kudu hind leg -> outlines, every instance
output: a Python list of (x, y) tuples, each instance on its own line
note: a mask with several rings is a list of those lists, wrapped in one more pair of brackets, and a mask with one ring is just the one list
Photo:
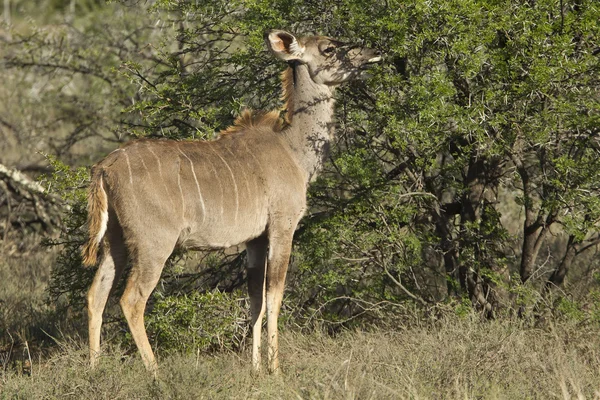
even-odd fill
[(270, 246), (268, 258), (266, 277), (266, 302), (267, 324), (268, 366), (269, 373), (278, 374), (279, 370), (279, 364), (278, 355), (279, 351), (278, 344), (278, 317), (282, 302), (286, 275), (291, 252), (294, 229), (278, 232), (270, 235)]
[(144, 314), (148, 298), (158, 283), (167, 256), (157, 258), (147, 257), (141, 258), (139, 257), (135, 260), (123, 294), (120, 301), (120, 304), (127, 321), (133, 338), (141, 355), (146, 369), (153, 372), (156, 377), (157, 369), (157, 365), (153, 352), (149, 343), (144, 323)]
[(100, 264), (97, 271), (92, 284), (87, 294), (88, 323), (89, 339), (90, 365), (93, 367), (97, 364), (100, 353), (100, 342), (102, 319), (103, 312), (110, 294), (118, 282), (127, 262), (127, 256), (121, 233), (119, 227), (109, 224), (109, 228), (106, 234), (105, 243), (101, 250), (103, 253)]
[(262, 322), (266, 308), (265, 299), (266, 260), (267, 254), (268, 241), (266, 236), (262, 236), (249, 242), (246, 244), (248, 263), (248, 268), (247, 272), (248, 278), (248, 290), (250, 302), (252, 333), (252, 363), (254, 371), (259, 371), (261, 362), (261, 344)]

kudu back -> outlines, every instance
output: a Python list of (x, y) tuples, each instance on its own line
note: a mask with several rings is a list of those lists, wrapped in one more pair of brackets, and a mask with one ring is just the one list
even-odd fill
[(286, 117), (281, 121), (278, 110), (264, 114), (246, 112), (215, 141), (135, 140), (114, 151), (93, 167), (88, 202), (89, 238), (83, 250), (84, 264), (95, 265), (98, 252), (100, 263), (87, 297), (88, 304), (90, 357), (92, 366), (97, 363), (100, 352), (100, 334), (103, 312), (108, 296), (130, 258), (132, 266), (120, 304), (146, 368), (156, 373), (156, 363), (144, 326), (144, 312), (148, 298), (158, 282), (165, 262), (175, 248), (214, 249), (245, 243), (248, 257), (248, 289), (251, 307), (253, 338), (252, 362), (255, 369), (260, 369), (261, 325), (266, 312), (268, 368), (271, 373), (279, 371), (277, 324), (294, 232), (306, 208), (306, 192), (309, 182), (314, 179), (326, 156), (333, 133), (334, 90), (336, 86), (359, 75), (366, 65), (380, 60), (375, 51), (346, 44), (328, 37), (314, 36), (299, 38), (285, 31), (275, 30), (264, 35), (267, 46), (276, 57), (288, 62), (290, 66), (282, 75)]

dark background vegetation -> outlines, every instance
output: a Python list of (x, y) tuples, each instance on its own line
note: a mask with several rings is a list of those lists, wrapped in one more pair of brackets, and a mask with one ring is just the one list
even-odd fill
[[(245, 108), (270, 109), (281, 107), (278, 75), (285, 67), (265, 51), (263, 32), (277, 27), (301, 34), (323, 34), (378, 49), (385, 61), (371, 70), (370, 77), (337, 90), (337, 132), (331, 158), (309, 192), (310, 209), (297, 232), (284, 303), (282, 327), (290, 336), (287, 349), (309, 359), (308, 337), (344, 352), (344, 346), (360, 349), (373, 338), (355, 337), (347, 332), (368, 331), (400, 355), (415, 351), (398, 337), (421, 337), (428, 350), (465, 345), (461, 339), (441, 337), (468, 335), (475, 349), (501, 346), (508, 337), (514, 348), (529, 349), (534, 357), (554, 346), (548, 337), (566, 346), (542, 372), (560, 395), (600, 396), (597, 385), (600, 360), (593, 345), (600, 320), (600, 5), (594, 0), (454, 0), (450, 1), (268, 0), (197, 1), (3, 0), (0, 57), (3, 79), (0, 85), (0, 168), (0, 205), (0, 364), (5, 384), (23, 373), (31, 374), (32, 364), (46, 365), (60, 348), (86, 346), (84, 295), (95, 271), (81, 267), (79, 249), (84, 239), (85, 194), (90, 166), (120, 144), (139, 136), (209, 141)], [(242, 352), (246, 350), (247, 332), (243, 247), (215, 253), (174, 253), (149, 306), (147, 324), (153, 345), (164, 355)], [(515, 372), (509, 383), (492, 380), (489, 386), (478, 372), (487, 355), (464, 351), (475, 375), (454, 375), (443, 368), (435, 377), (442, 386), (402, 382), (402, 397), (505, 395), (520, 384), (533, 397), (546, 393), (519, 381), (520, 370), (541, 373), (524, 360), (508, 358)], [(114, 353), (136, 355), (115, 301), (108, 305), (104, 339)], [(337, 379), (344, 372), (324, 370), (333, 376), (318, 397), (362, 396), (377, 385), (367, 380), (352, 388)], [(582, 364), (553, 368), (574, 349), (566, 344), (575, 330), (589, 346), (577, 354)], [(377, 370), (369, 370), (385, 388), (392, 388)], [(299, 383), (295, 393), (309, 398), (316, 393), (302, 391)], [(157, 393), (176, 393), (162, 387)]]

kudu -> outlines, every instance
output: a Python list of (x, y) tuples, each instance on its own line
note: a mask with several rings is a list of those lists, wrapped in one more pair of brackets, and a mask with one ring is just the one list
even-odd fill
[(84, 264), (94, 266), (99, 250), (101, 262), (87, 296), (89, 324), (89, 346), (92, 367), (96, 364), (99, 356), (102, 315), (108, 296), (130, 258), (132, 266), (120, 304), (146, 368), (156, 373), (157, 366), (144, 326), (144, 313), (147, 301), (158, 282), (165, 262), (176, 246), (197, 249), (215, 249), (246, 243), (248, 263), (248, 283), (253, 341), (252, 362), (255, 369), (260, 369), (261, 327), (265, 311), (267, 316), (268, 372), (278, 372), (278, 338), (277, 325), (294, 232), (306, 208), (306, 194), (308, 183), (315, 178), (327, 154), (334, 127), (334, 90), (336, 86), (359, 75), (366, 65), (381, 60), (375, 51), (346, 44), (328, 37), (311, 36), (298, 39), (289, 33), (275, 29), (264, 36), (271, 53), (291, 66), (282, 74), (286, 117), (280, 121), (278, 110), (263, 114), (246, 112), (215, 141), (136, 140), (111, 153), (93, 168), (88, 201), (89, 238), (83, 250)]

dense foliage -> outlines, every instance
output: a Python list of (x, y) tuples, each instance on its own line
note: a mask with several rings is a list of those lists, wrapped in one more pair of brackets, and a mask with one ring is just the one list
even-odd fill
[(211, 291), (204, 293), (195, 292), (190, 295), (171, 296), (158, 299), (154, 305), (153, 312), (147, 322), (148, 330), (154, 333), (152, 339), (161, 345), (161, 350), (194, 353), (201, 351), (208, 352), (219, 350), (239, 350), (245, 342), (249, 327), (247, 322), (249, 318), (249, 311), (245, 296), (240, 293), (229, 294), (217, 291)]

